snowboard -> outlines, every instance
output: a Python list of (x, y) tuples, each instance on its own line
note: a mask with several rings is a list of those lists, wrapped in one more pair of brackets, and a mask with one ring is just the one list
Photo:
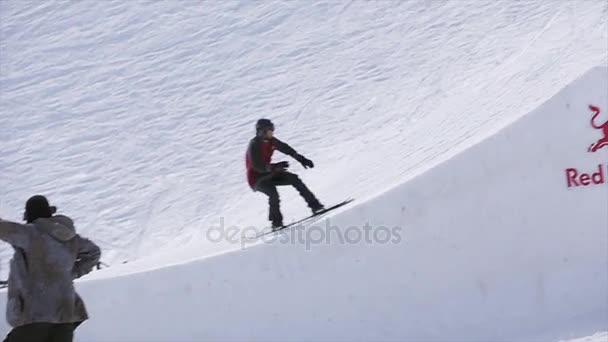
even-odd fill
[(313, 218), (320, 216), (345, 205), (350, 203), (355, 200), (351, 198), (344, 201), (334, 205), (327, 207), (320, 211), (307, 217), (301, 219), (290, 223), (281, 227), (277, 228), (273, 230), (262, 233), (250, 238), (251, 239), (256, 239), (270, 234), (279, 232), (285, 229), (301, 223)]

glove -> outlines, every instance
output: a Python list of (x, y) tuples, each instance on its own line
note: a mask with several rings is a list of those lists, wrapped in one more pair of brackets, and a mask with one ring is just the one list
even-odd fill
[(314, 168), (314, 163), (309, 159), (301, 155), (297, 155), (296, 158), (297, 161), (301, 163), (304, 168)]
[(284, 171), (289, 168), (289, 162), (285, 161), (283, 161), (278, 163), (272, 164), (272, 170), (276, 172), (279, 172)]

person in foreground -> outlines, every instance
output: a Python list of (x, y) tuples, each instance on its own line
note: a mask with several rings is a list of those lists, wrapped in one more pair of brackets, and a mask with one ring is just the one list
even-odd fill
[(273, 152), (277, 150), (292, 157), (302, 164), (306, 168), (310, 168), (314, 167), (313, 162), (305, 157), (299, 154), (291, 147), (287, 144), (274, 137), (274, 125), (269, 119), (259, 119), (256, 124), (256, 135), (249, 143), (246, 155), (247, 180), (252, 190), (261, 192), (268, 196), (269, 200), (269, 219), (272, 223), (273, 230), (283, 227), (283, 218), (280, 208), (280, 201), (277, 186), (291, 185), (296, 189), (305, 200), (314, 214), (324, 209), (324, 207), (315, 196), (307, 187), (296, 174), (287, 171), (290, 164), (286, 161), (275, 163), (271, 163)]
[(27, 201), (24, 216), (25, 224), (11, 222), (0, 219), (0, 239), (12, 245), (15, 251), (11, 262), (8, 283), (8, 295), (6, 315), (8, 323), (13, 327), (4, 342), (72, 342), (75, 328), (89, 318), (83, 302), (75, 290), (73, 280), (90, 272), (99, 261), (101, 254), (100, 248), (91, 241), (76, 234), (73, 222), (69, 217), (55, 214), (56, 208), (51, 206), (44, 196), (36, 195)]

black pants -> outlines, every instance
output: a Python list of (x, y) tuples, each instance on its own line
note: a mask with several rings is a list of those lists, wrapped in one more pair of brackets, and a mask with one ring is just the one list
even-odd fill
[(4, 342), (72, 342), (73, 340), (74, 332), (79, 323), (62, 324), (42, 323), (34, 323), (15, 328), (9, 333)]
[(269, 198), (269, 220), (272, 221), (273, 225), (278, 226), (283, 224), (283, 218), (280, 209), (280, 201), (278, 192), (276, 187), (279, 186), (291, 185), (296, 189), (305, 200), (310, 208), (314, 210), (319, 208), (321, 205), (317, 198), (314, 195), (306, 186), (296, 174), (285, 171), (277, 174), (268, 176), (258, 181), (256, 188), (256, 190), (266, 194)]

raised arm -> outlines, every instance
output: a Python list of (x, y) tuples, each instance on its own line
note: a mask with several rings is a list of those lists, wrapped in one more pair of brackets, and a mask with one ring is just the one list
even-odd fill
[(27, 243), (28, 239), (28, 229), (25, 225), (18, 223), (7, 221), (0, 219), (0, 239), (14, 246), (24, 248)]
[(274, 144), (279, 151), (285, 154), (294, 157), (296, 160), (298, 155), (297, 152), (292, 147), (276, 138), (273, 138), (273, 140)]
[(291, 156), (299, 162), (306, 168), (310, 168), (314, 167), (314, 163), (312, 161), (296, 152), (292, 147), (278, 139), (274, 138), (274, 141), (275, 145), (279, 151), (286, 154)]

